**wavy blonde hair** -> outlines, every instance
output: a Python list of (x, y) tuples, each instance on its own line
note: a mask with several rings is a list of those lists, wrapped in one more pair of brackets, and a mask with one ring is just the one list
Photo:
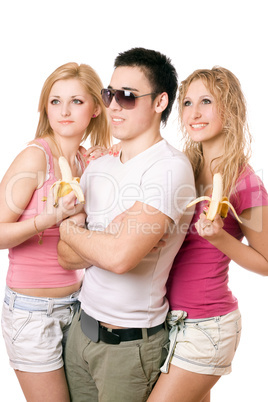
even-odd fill
[(43, 86), (40, 97), (38, 110), (40, 114), (37, 128), (35, 138), (50, 136), (54, 139), (54, 134), (48, 120), (47, 111), (48, 100), (51, 89), (55, 82), (59, 80), (78, 79), (85, 89), (92, 97), (96, 105), (100, 106), (101, 112), (96, 118), (92, 118), (88, 126), (82, 139), (83, 143), (90, 134), (91, 145), (93, 146), (98, 145), (108, 147), (111, 145), (111, 136), (107, 116), (106, 109), (101, 98), (101, 90), (103, 87), (102, 83), (98, 75), (93, 68), (86, 64), (79, 64), (71, 62), (58, 67), (46, 80)]
[(187, 133), (182, 121), (182, 117), (185, 97), (191, 82), (201, 79), (216, 101), (218, 112), (222, 117), (223, 129), (225, 136), (223, 155), (213, 160), (215, 167), (211, 171), (212, 175), (217, 172), (221, 173), (223, 180), (223, 185), (224, 195), (229, 196), (232, 191), (239, 176), (245, 168), (249, 161), (251, 153), (251, 136), (247, 122), (246, 101), (242, 91), (240, 83), (236, 76), (230, 70), (217, 66), (210, 69), (200, 69), (193, 72), (188, 78), (181, 82), (179, 89), (178, 103), (179, 113), (179, 118), (183, 136), (183, 149), (191, 162), (196, 180), (203, 166), (204, 161), (202, 147), (202, 142), (193, 142)]

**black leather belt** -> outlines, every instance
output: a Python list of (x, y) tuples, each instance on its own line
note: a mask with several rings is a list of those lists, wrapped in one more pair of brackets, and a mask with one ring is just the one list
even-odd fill
[[(99, 342), (100, 340), (108, 344), (118, 344), (121, 342), (131, 341), (141, 339), (143, 338), (143, 330), (140, 328), (113, 329), (111, 329), (103, 326), (96, 320), (89, 316), (81, 309), (81, 328), (84, 334), (90, 339), (95, 342)], [(154, 327), (146, 329), (147, 335), (149, 337), (155, 334), (165, 327), (165, 323), (163, 323)]]

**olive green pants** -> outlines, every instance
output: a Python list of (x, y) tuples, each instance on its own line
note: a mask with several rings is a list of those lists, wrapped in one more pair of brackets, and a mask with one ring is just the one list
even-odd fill
[(71, 399), (74, 402), (139, 402), (146, 401), (160, 373), (159, 369), (165, 360), (168, 348), (168, 331), (163, 329), (148, 338), (131, 341), (123, 342), (117, 345), (107, 344), (101, 341), (97, 343), (92, 342), (82, 331), (79, 319), (80, 314), (78, 312), (74, 318), (69, 332), (65, 352), (65, 362), (66, 374), (70, 391)]

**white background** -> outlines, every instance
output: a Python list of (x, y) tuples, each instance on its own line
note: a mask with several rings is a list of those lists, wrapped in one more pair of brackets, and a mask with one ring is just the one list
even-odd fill
[[(38, 119), (37, 108), (41, 88), (46, 77), (58, 66), (70, 61), (90, 64), (99, 73), (104, 85), (108, 86), (113, 67), (113, 61), (117, 54), (132, 47), (141, 46), (161, 51), (171, 58), (181, 80), (198, 68), (210, 68), (215, 65), (220, 65), (229, 69), (239, 77), (248, 103), (248, 112), (250, 127), (254, 138), (252, 164), (268, 188), (267, 146), (268, 130), (267, 120), (268, 104), (267, 100), (268, 92), (267, 76), (268, 70), (267, 44), (268, 38), (266, 1), (228, 0), (221, 1), (213, 0), (163, 0), (107, 1), (33, 0), (10, 0), (0, 4), (0, 36), (1, 40), (0, 87), (1, 138), (0, 155), (0, 178), (15, 156), (34, 135)], [(268, 344), (267, 340), (268, 324), (266, 315), (268, 298), (267, 279), (246, 271), (232, 263), (230, 267), (230, 287), (238, 298), (243, 318), (243, 331), (240, 345), (234, 360), (232, 374), (221, 379), (212, 392), (212, 401), (267, 402), (267, 371)], [(19, 402), (24, 399), (14, 373), (9, 365), (2, 336), (0, 339), (0, 400)], [(175, 108), (168, 125), (161, 133), (176, 147), (180, 147)], [(0, 301), (2, 299), (8, 262), (6, 250), (0, 250), (1, 269)]]

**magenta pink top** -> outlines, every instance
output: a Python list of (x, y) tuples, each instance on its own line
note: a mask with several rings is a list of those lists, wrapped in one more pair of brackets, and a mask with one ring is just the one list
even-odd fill
[[(206, 318), (223, 315), (235, 310), (238, 308), (238, 301), (233, 295), (228, 286), (228, 274), (230, 259), (206, 240), (199, 236), (194, 226), (207, 202), (197, 203), (195, 214), (193, 218), (185, 240), (174, 261), (167, 284), (167, 296), (169, 300), (171, 310), (183, 310), (187, 312), (189, 318)], [(239, 215), (246, 209), (254, 207), (268, 205), (268, 195), (259, 177), (248, 167), (238, 180), (236, 193), (231, 196), (230, 201)], [(233, 236), (241, 241), (244, 236), (237, 221), (234, 217), (233, 213), (229, 210), (228, 215), (224, 220), (224, 229)]]
[[(7, 275), (7, 285), (11, 288), (50, 288), (70, 286), (80, 281), (83, 276), (83, 270), (68, 271), (63, 269), (59, 264), (57, 258), (57, 245), (59, 238), (59, 229), (56, 225), (44, 231), (43, 238), (43, 244), (38, 244), (39, 237), (35, 235), (21, 244), (9, 250), (9, 267)], [(49, 171), (49, 176), (40, 189), (36, 189), (28, 205), (20, 217), (18, 221), (22, 221), (33, 217), (43, 211), (45, 204), (42, 198), (47, 196), (51, 185), (57, 180), (54, 174), (54, 169), (52, 153), (47, 142), (43, 139), (38, 139), (38, 141), (46, 151)], [(84, 169), (83, 164), (81, 159), (78, 154), (78, 158), (83, 171)]]

